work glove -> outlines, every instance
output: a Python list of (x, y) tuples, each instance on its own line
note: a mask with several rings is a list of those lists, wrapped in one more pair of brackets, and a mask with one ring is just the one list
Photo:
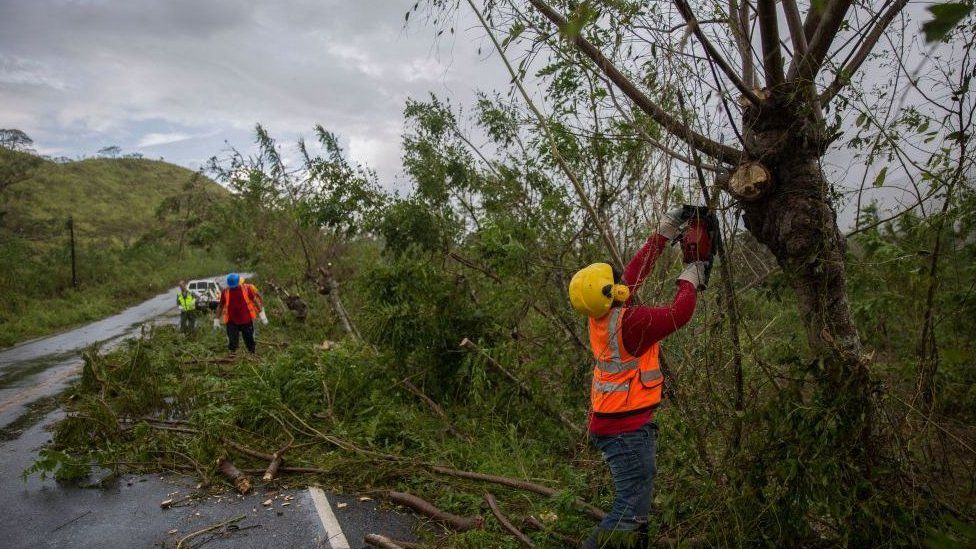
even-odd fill
[(216, 330), (220, 328), (220, 321), (219, 319), (215, 317), (213, 320), (213, 329)]
[(264, 310), (263, 309), (259, 312), (259, 316), (261, 323), (266, 326), (269, 322), (266, 314)]
[(707, 287), (712, 266), (712, 260), (707, 261), (694, 261), (686, 264), (681, 274), (679, 275), (678, 280), (684, 280), (693, 284), (698, 291), (703, 290)]
[(687, 221), (685, 207), (677, 207), (666, 212), (662, 218), (656, 231), (669, 240), (673, 240), (680, 235), (682, 226)]

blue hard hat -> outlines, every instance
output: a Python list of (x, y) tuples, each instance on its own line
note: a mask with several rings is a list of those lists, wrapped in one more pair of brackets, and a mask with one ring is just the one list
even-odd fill
[(237, 273), (231, 273), (226, 277), (227, 288), (236, 288), (239, 284), (240, 278)]

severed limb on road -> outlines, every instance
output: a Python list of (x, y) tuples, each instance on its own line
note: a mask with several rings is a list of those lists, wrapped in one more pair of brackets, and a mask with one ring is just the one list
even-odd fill
[(393, 491), (385, 492), (386, 498), (393, 502), (410, 508), (417, 512), (460, 532), (483, 528), (484, 522), (482, 516), (466, 517), (453, 514), (440, 509), (420, 497), (408, 493)]

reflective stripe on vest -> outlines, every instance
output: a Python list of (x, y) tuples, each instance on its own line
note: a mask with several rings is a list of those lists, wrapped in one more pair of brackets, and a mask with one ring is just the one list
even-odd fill
[(655, 370), (643, 371), (640, 374), (640, 379), (642, 383), (647, 383), (656, 380), (661, 379), (663, 376), (659, 368)]
[[(622, 361), (617, 337), (611, 337), (609, 344), (611, 352), (611, 357), (610, 361), (598, 360), (596, 367), (608, 373), (618, 373), (638, 368), (639, 362), (637, 359)], [(621, 308), (615, 308), (610, 311), (609, 328), (609, 334), (618, 334), (619, 323)]]
[(630, 388), (630, 382), (617, 383), (611, 382), (594, 381), (594, 387), (598, 390), (604, 392), (628, 392)]

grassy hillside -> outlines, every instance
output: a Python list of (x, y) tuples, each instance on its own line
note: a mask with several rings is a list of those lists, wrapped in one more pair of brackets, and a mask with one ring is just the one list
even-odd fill
[[(118, 159), (96, 158), (62, 164), (42, 159), (28, 179), (15, 184), (6, 191), (4, 226), (17, 233), (42, 238), (64, 224), (69, 216), (74, 216), (77, 236), (89, 238), (106, 238), (130, 242), (144, 232), (149, 224), (155, 223), (156, 212), (166, 199), (179, 195), (189, 181), (194, 180), (195, 172), (163, 161), (122, 158)], [(214, 197), (227, 196), (227, 191), (207, 178), (196, 177), (196, 184)], [(9, 162), (22, 153), (0, 149), (0, 162)]]
[[(159, 161), (139, 159), (92, 159), (62, 164), (34, 158), (29, 175), (2, 190), (0, 226), (0, 297), (5, 305), (0, 311), (0, 347), (77, 324), (101, 318), (173, 285), (180, 278), (212, 274), (229, 268), (217, 246), (199, 232), (206, 230), (206, 218), (231, 194), (211, 180), (185, 168)], [(68, 217), (74, 218), (78, 287), (72, 287)], [(33, 160), (23, 153), (0, 149), (0, 169)]]

